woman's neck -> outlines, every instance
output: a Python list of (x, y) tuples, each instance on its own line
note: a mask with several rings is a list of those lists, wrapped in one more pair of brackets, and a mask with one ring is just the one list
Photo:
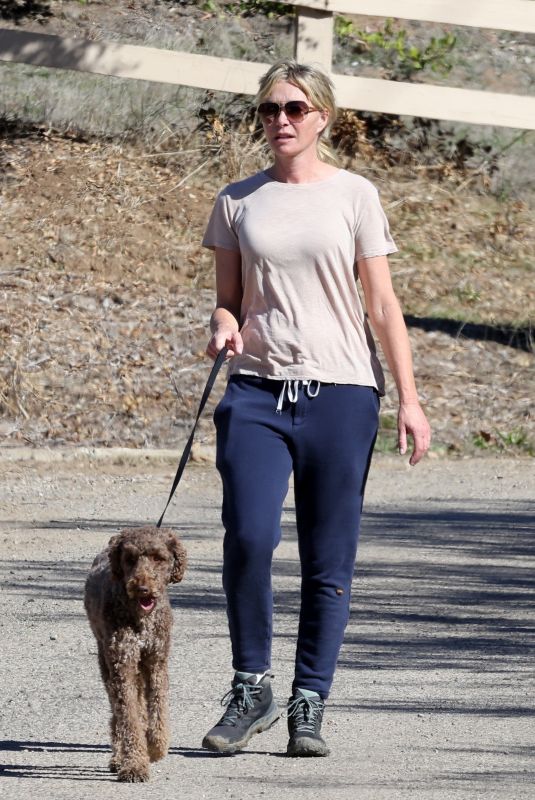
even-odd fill
[(318, 158), (311, 160), (302, 160), (294, 158), (290, 160), (276, 159), (272, 167), (266, 171), (272, 179), (285, 183), (309, 183), (323, 180), (338, 172), (338, 168), (322, 161)]

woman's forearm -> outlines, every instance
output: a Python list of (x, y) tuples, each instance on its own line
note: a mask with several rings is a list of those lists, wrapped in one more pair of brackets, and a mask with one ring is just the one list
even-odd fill
[(387, 363), (392, 374), (397, 388), (400, 403), (415, 403), (419, 402), (414, 376), (410, 343), (402, 312), (397, 298), (393, 295), (387, 302), (369, 313), (370, 322), (381, 344)]
[(226, 308), (221, 306), (216, 308), (212, 314), (210, 321), (210, 329), (213, 334), (223, 330), (233, 333), (239, 331), (239, 324), (235, 315)]
[(400, 306), (394, 293), (388, 293), (382, 297), (381, 303), (372, 304), (373, 312), (369, 311), (370, 321), (382, 346), (385, 357), (395, 381), (399, 397), (398, 426), (398, 440), (399, 452), (403, 455), (407, 450), (407, 435), (412, 435), (414, 444), (409, 463), (413, 466), (418, 463), (429, 448), (431, 439), (431, 432), (429, 424), (419, 402), (414, 378), (410, 342)]

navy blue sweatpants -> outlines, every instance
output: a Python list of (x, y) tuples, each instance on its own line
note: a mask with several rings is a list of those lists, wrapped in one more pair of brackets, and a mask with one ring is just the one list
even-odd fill
[(283, 381), (231, 375), (225, 394), (213, 414), (217, 432), (217, 465), (223, 484), (223, 524), (225, 528), (223, 578), (235, 670), (260, 673), (271, 667), (272, 607), (271, 569), (273, 552), (280, 540), (280, 518), (292, 469), (294, 473), (295, 510), (301, 568), (301, 606), (293, 689), (299, 687), (318, 692), (324, 698), (328, 697), (349, 614), (350, 591), (355, 561), (363, 495), (378, 424), (379, 397), (373, 388), (346, 384), (321, 384), (318, 395), (309, 397), (318, 386), (299, 386), (295, 403), (285, 397), (280, 413), (276, 411)]

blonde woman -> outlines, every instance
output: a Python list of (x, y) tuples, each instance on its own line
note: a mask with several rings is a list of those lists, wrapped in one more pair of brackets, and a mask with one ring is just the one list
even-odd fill
[(378, 425), (379, 398), (384, 392), (384, 380), (356, 286), (360, 281), (370, 322), (381, 343), (399, 394), (399, 451), (406, 453), (408, 434), (414, 439), (410, 463), (416, 465), (430, 445), (430, 429), (417, 397), (408, 337), (400, 307), (391, 285), (387, 256), (396, 251), (375, 187), (367, 180), (338, 167), (328, 145), (328, 133), (337, 113), (332, 84), (321, 70), (289, 60), (275, 64), (261, 79), (256, 109), (274, 160), (268, 169), (223, 189), (216, 202), (202, 243), (215, 251), (217, 296), (207, 353), (212, 359), (226, 345), (230, 355), (228, 387), (214, 414), (217, 436), (217, 465), (223, 484), (224, 563), (223, 571), (234, 673), (224, 715), (203, 739), (203, 747), (228, 754), (244, 748), (253, 734), (266, 730), (281, 715), (271, 689), (272, 600), (271, 569), (273, 552), (280, 539), (280, 517), (292, 470), (294, 475), (296, 520), (301, 568), (301, 603), (294, 678), (287, 710), (290, 756), (326, 756), (330, 752), (321, 734), (321, 724), (347, 622), (363, 496)]

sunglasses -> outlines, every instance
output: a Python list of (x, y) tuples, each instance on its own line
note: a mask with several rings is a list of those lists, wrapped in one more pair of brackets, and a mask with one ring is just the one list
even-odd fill
[(295, 101), (289, 101), (282, 105), (274, 102), (265, 102), (260, 104), (257, 108), (257, 114), (262, 120), (268, 123), (272, 123), (280, 114), (283, 110), (289, 122), (302, 122), (309, 113), (319, 110), (308, 106), (306, 102), (297, 100)]

